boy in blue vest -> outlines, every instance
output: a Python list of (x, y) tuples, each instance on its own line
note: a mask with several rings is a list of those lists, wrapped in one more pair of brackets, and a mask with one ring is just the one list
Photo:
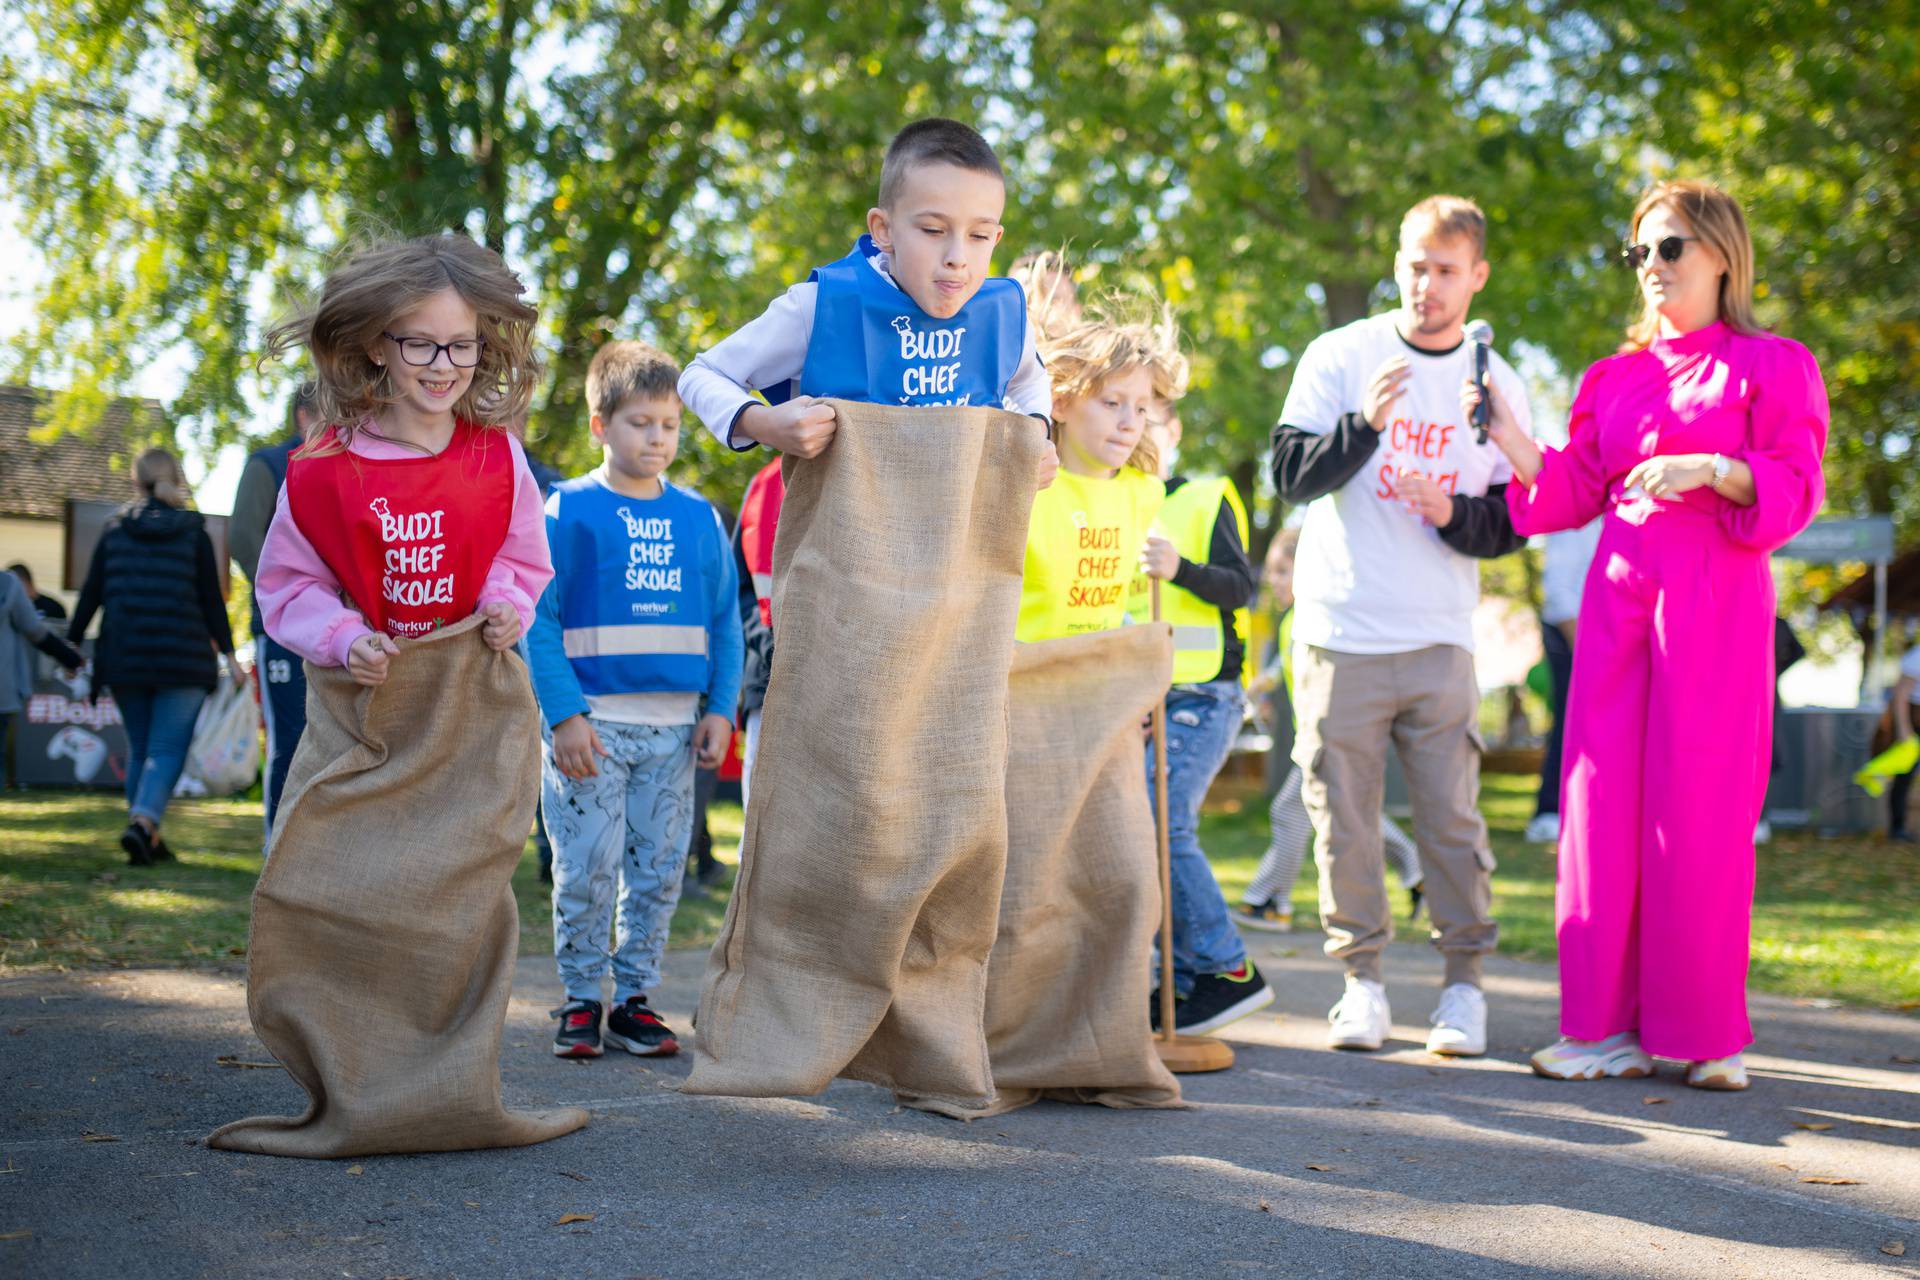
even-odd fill
[[(934, 118), (909, 124), (892, 140), (883, 163), (878, 205), (867, 212), (867, 231), (845, 258), (817, 269), (770, 304), (765, 313), (692, 361), (679, 383), (680, 396), (721, 442), (739, 451), (759, 443), (802, 458), (817, 457), (830, 445), (837, 421), (825, 397), (889, 405), (963, 405), (1000, 407), (1050, 422), (1052, 393), (1018, 283), (988, 274), (992, 251), (1001, 238), (1006, 195), (1003, 171), (992, 149), (974, 129), (953, 120)], [(1050, 443), (1040, 459), (1040, 485), (1045, 488), (1059, 467)]]
[[(641, 342), (621, 341), (600, 348), (586, 377), (591, 434), (604, 453), (596, 471), (554, 486), (545, 511), (556, 576), (542, 595), (528, 640), (532, 675), (544, 722), (543, 811), (553, 850), (554, 950), (566, 997), (552, 1051), (559, 1057), (590, 1058), (602, 1054), (602, 982), (612, 968), (614, 1008), (605, 1018), (605, 1041), (642, 1057), (674, 1054), (678, 1040), (645, 998), (658, 981), (671, 918), (679, 899), (692, 819), (695, 766), (717, 768), (730, 739), (744, 655), (735, 570), (728, 535), (708, 501), (663, 479), (678, 450), (681, 406), (675, 387), (679, 371), (665, 355)], [(609, 954), (617, 884), (618, 935)]]

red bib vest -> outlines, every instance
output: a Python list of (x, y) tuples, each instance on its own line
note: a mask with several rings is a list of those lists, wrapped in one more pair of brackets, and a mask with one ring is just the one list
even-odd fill
[(753, 476), (742, 502), (738, 523), (742, 554), (749, 572), (763, 625), (770, 627), (774, 544), (785, 487), (780, 460), (774, 460)]
[(344, 450), (315, 456), (294, 456), (285, 479), (289, 511), (298, 528), (337, 577), (346, 598), (374, 630), (396, 637), (416, 637), (462, 620), (473, 612), (487, 575), (507, 536), (517, 486), (510, 443), (503, 433), (461, 421), (446, 449), (437, 455), (373, 460)]

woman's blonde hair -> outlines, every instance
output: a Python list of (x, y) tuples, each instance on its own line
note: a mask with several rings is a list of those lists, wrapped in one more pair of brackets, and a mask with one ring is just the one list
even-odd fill
[[(1055, 334), (1038, 332), (1038, 349), (1058, 399), (1077, 400), (1093, 396), (1105, 381), (1136, 367), (1148, 370), (1154, 397), (1172, 404), (1186, 394), (1191, 366), (1180, 348), (1180, 331), (1170, 308), (1148, 293), (1134, 295), (1107, 295), (1087, 309), (1081, 321)], [(1159, 451), (1150, 433), (1143, 431), (1126, 464), (1149, 475), (1159, 475)]]
[[(1729, 194), (1711, 183), (1695, 180), (1673, 180), (1656, 183), (1638, 201), (1631, 219), (1632, 237), (1637, 240), (1640, 224), (1653, 209), (1665, 207), (1679, 214), (1699, 240), (1719, 253), (1728, 266), (1719, 283), (1719, 318), (1736, 332), (1747, 334), (1763, 332), (1753, 313), (1754, 285), (1754, 257), (1752, 243), (1741, 207)], [(1640, 318), (1627, 328), (1623, 351), (1638, 350), (1650, 344), (1659, 333), (1659, 314), (1655, 304), (1645, 300)]]
[(334, 441), (324, 451), (345, 447), (366, 418), (398, 400), (385, 367), (374, 362), (367, 352), (397, 318), (451, 287), (475, 310), (481, 350), (470, 387), (453, 408), (458, 417), (496, 428), (524, 419), (542, 368), (532, 349), (537, 310), (523, 299), (525, 286), (496, 253), (462, 234), (451, 233), (407, 239), (376, 240), (350, 249), (326, 279), (317, 299), (273, 326), (267, 334), (267, 360), (305, 345), (313, 360), (313, 419), (307, 433), (308, 447), (332, 434)]
[(184, 508), (187, 502), (189, 486), (178, 460), (171, 452), (163, 448), (153, 447), (142, 452), (133, 463), (131, 470), (132, 479), (137, 491), (173, 508)]

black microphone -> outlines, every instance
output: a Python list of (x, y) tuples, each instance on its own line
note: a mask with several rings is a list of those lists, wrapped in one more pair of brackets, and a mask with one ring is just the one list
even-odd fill
[(1466, 327), (1466, 338), (1474, 344), (1474, 382), (1481, 395), (1472, 416), (1479, 445), (1487, 442), (1491, 416), (1491, 393), (1489, 385), (1490, 346), (1493, 340), (1493, 328), (1487, 321), (1476, 319)]

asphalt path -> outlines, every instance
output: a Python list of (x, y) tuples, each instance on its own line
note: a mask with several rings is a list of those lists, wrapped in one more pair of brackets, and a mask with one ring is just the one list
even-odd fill
[[(547, 1048), (558, 987), (548, 959), (521, 960), (501, 1068), (511, 1104), (588, 1107), (586, 1130), (531, 1149), (313, 1162), (211, 1152), (200, 1141), (219, 1122), (302, 1107), (296, 1086), (265, 1055), (249, 1029), (239, 972), (43, 973), (0, 979), (0, 1277), (445, 1277), (1289, 1276), (1814, 1278), (1916, 1275), (1920, 1239), (1920, 1018), (1756, 997), (1752, 1090), (1738, 1096), (1689, 1090), (1672, 1063), (1655, 1079), (1566, 1085), (1530, 1075), (1525, 1053), (1554, 1037), (1555, 987), (1550, 967), (1497, 959), (1488, 975), (1493, 1044), (1486, 1059), (1449, 1064), (1421, 1047), (1440, 969), (1423, 943), (1394, 943), (1388, 961), (1397, 1039), (1377, 1055), (1323, 1049), (1324, 1015), (1341, 985), (1315, 934), (1258, 937), (1253, 952), (1281, 995), (1274, 1007), (1227, 1030), (1239, 1060), (1229, 1072), (1185, 1079), (1190, 1110), (1121, 1112), (1051, 1103), (970, 1125), (898, 1107), (878, 1088), (845, 1082), (810, 1100), (733, 1100), (680, 1095), (687, 1059), (557, 1062)], [(684, 1032), (704, 956), (675, 952), (658, 1005)]]

